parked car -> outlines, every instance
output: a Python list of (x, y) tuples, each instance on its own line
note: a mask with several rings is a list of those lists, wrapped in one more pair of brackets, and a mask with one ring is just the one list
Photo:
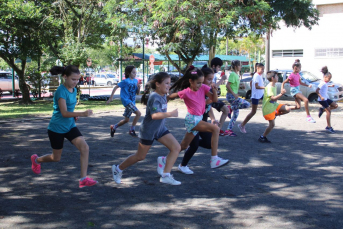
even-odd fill
[(94, 75), (94, 86), (100, 86), (98, 85), (106, 86), (104, 85), (110, 86), (119, 82), (119, 79), (117, 78), (113, 75), (111, 74), (99, 73)]
[[(304, 86), (300, 85), (300, 90), (304, 96), (308, 98), (310, 102), (314, 102), (318, 100), (318, 95), (316, 94), (316, 90), (320, 82), (321, 78), (318, 77), (310, 72), (306, 71), (303, 71), (300, 73), (302, 82), (308, 84), (312, 84), (311, 88)], [(333, 101), (337, 101), (343, 98), (343, 89), (342, 84), (330, 81), (328, 85), (334, 84), (334, 87), (329, 87), (328, 92), (328, 98)], [(241, 80), (238, 94), (246, 98), (246, 99), (250, 99), (251, 95), (250, 81), (252, 80), (252, 77)], [(276, 70), (278, 77), (278, 81), (276, 84), (278, 95), (281, 91), (281, 87), (282, 83), (286, 80), (293, 71), (291, 70)], [(288, 82), (284, 86), (286, 92), (285, 96), (291, 97), (290, 90), (290, 86)], [(268, 80), (264, 79), (265, 85), (269, 84)]]
[[(0, 89), (3, 91), (7, 91), (11, 93), (12, 93), (12, 73), (10, 72), (0, 71)], [(19, 87), (19, 83), (18, 79), (15, 78), (15, 91), (20, 90)]]
[(109, 73), (108, 73), (105, 75), (109, 78), (107, 79), (111, 79), (112, 85), (114, 84), (118, 84), (119, 82), (119, 77), (113, 74)]

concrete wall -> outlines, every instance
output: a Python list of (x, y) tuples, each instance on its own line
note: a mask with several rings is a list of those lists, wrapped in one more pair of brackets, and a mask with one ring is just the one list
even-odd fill
[[(325, 50), (333, 48), (340, 48), (343, 53), (343, 1), (318, 0), (313, 2), (318, 2), (317, 8), (320, 12), (320, 16), (319, 25), (315, 26), (310, 30), (303, 27), (298, 29), (288, 28), (282, 22), (280, 25), (281, 29), (273, 32), (270, 41), (270, 69), (290, 69), (295, 59), (300, 59), (303, 70), (307, 70), (322, 77), (320, 71), (321, 67), (326, 65), (333, 76), (333, 80), (343, 83), (343, 54), (335, 56), (327, 56), (323, 57), (315, 56), (315, 50), (320, 49)], [(273, 57), (273, 50), (294, 50), (297, 49), (303, 49), (303, 57)]]

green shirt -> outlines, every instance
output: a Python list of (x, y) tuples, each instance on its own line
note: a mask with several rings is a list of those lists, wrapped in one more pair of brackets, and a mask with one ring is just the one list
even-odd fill
[(230, 85), (230, 86), (233, 92), (236, 94), (238, 93), (240, 81), (239, 77), (235, 72), (231, 72), (229, 76), (229, 78), (228, 82), (232, 83)]
[(271, 101), (271, 97), (276, 95), (276, 87), (271, 86), (271, 84), (269, 84), (265, 87), (264, 92), (264, 94), (262, 106), (263, 115), (267, 115), (270, 114), (276, 110), (279, 104), (275, 101)]

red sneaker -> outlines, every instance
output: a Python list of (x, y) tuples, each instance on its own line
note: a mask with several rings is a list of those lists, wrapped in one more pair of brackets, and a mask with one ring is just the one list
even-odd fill
[(221, 130), (220, 131), (219, 135), (221, 136), (225, 136), (229, 134), (225, 131)]
[(79, 188), (82, 188), (88, 186), (92, 186), (98, 183), (98, 182), (92, 179), (93, 178), (86, 177), (84, 180), (80, 181), (79, 182)]
[(36, 174), (40, 174), (41, 170), (41, 164), (36, 163), (35, 159), (39, 157), (37, 156), (39, 155), (35, 154), (31, 156), (31, 160), (32, 164), (31, 168), (34, 173)]

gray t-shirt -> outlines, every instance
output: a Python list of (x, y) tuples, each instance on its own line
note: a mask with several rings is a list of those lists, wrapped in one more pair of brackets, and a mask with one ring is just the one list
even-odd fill
[(166, 95), (162, 96), (155, 92), (152, 92), (149, 97), (147, 104), (146, 110), (146, 114), (140, 127), (140, 131), (139, 136), (141, 139), (148, 140), (152, 140), (161, 138), (163, 133), (168, 130), (165, 126), (165, 119), (163, 119), (153, 120), (151, 116), (152, 114), (162, 112), (166, 112), (167, 110), (167, 99)]

